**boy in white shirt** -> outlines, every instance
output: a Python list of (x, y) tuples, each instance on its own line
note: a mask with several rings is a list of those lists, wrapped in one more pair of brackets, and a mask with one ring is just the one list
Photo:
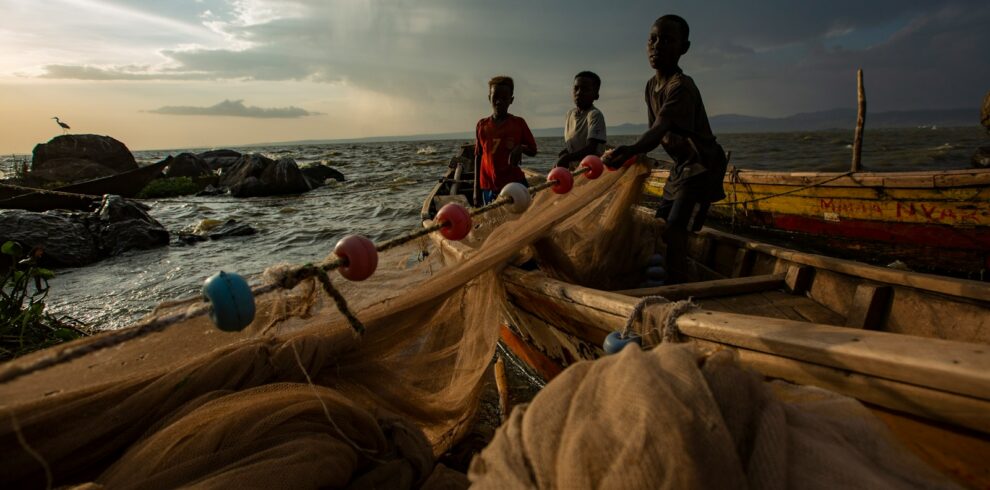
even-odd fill
[(592, 104), (598, 99), (601, 82), (599, 75), (589, 71), (583, 71), (574, 76), (573, 97), (576, 107), (571, 109), (567, 114), (565, 122), (565, 147), (560, 153), (556, 166), (569, 168), (573, 169), (585, 156), (594, 154), (600, 156), (604, 152), (606, 140), (606, 127), (604, 117), (601, 111)]

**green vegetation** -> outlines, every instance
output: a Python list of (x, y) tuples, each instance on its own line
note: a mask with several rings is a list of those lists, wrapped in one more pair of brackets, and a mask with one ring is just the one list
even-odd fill
[(0, 247), (3, 259), (10, 262), (9, 268), (0, 274), (0, 361), (5, 361), (32, 351), (87, 335), (78, 322), (67, 318), (58, 318), (45, 311), (45, 301), (49, 291), (48, 280), (54, 277), (54, 272), (36, 265), (41, 252), (35, 252), (25, 255), (21, 246), (9, 240)]
[(196, 181), (189, 177), (176, 177), (172, 178), (162, 178), (153, 180), (143, 189), (138, 193), (137, 198), (159, 198), (180, 196), (192, 194), (200, 191), (205, 187), (205, 183)]

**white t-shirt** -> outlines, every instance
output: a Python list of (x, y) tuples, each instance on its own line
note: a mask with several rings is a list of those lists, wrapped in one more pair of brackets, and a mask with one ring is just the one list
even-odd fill
[[(575, 107), (570, 109), (566, 116), (564, 133), (565, 147), (568, 153), (572, 153), (585, 147), (591, 139), (606, 141), (606, 126), (604, 117), (601, 111), (592, 105), (589, 109), (583, 111)], [(599, 143), (596, 153), (600, 155), (604, 150), (604, 143)]]

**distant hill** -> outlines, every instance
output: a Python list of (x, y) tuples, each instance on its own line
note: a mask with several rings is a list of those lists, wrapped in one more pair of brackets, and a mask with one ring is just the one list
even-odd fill
[[(774, 118), (733, 114), (716, 115), (709, 118), (714, 132), (720, 134), (735, 133), (809, 131), (836, 129), (855, 129), (856, 109), (842, 108), (824, 111), (801, 113), (781, 118)], [(866, 129), (929, 126), (943, 127), (974, 126), (979, 124), (979, 109), (961, 109), (867, 112)], [(249, 146), (299, 145), (308, 144), (441, 140), (472, 140), (475, 135), (471, 132), (444, 133), (324, 140), (311, 140), (258, 144)], [(613, 135), (641, 134), (646, 128), (646, 124), (626, 123), (608, 127), (608, 134)], [(533, 129), (534, 137), (563, 137), (563, 127)]]
[[(770, 118), (731, 114), (712, 116), (710, 120), (714, 132), (721, 133), (808, 131), (835, 129), (855, 129), (857, 110), (849, 108), (797, 114), (781, 118)], [(929, 110), (908, 111), (867, 112), (866, 121), (866, 129), (929, 126), (941, 127), (974, 126), (978, 124), (979, 118), (977, 109), (961, 109)]]

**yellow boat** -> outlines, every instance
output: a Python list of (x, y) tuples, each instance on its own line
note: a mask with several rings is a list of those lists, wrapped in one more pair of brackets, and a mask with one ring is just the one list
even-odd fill
[[(900, 259), (912, 268), (967, 277), (981, 277), (990, 267), (990, 169), (899, 172), (778, 172), (730, 169), (724, 181), (726, 200), (713, 204), (710, 214), (723, 229), (780, 238), (833, 255), (842, 254), (853, 259), (888, 262)], [(659, 197), (670, 171), (658, 169), (652, 172), (645, 185), (646, 196)]]

